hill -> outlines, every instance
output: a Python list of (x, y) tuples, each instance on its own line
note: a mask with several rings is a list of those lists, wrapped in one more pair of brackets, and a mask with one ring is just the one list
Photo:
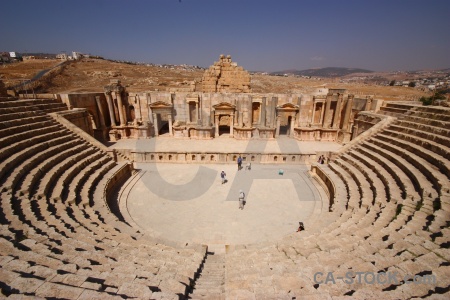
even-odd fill
[(327, 67), (325, 68), (320, 68), (301, 70), (288, 70), (271, 73), (274, 75), (291, 74), (303, 76), (320, 77), (339, 77), (348, 75), (354, 73), (371, 73), (374, 71), (356, 68), (333, 67)]
[[(103, 87), (112, 79), (119, 79), (129, 92), (166, 91), (178, 91), (188, 89), (193, 82), (199, 87), (204, 70), (183, 65), (166, 65), (162, 66), (152, 65), (135, 65), (122, 62), (114, 62), (106, 60), (89, 58), (71, 62), (63, 68), (61, 73), (48, 81), (44, 89), (35, 90), (39, 93), (58, 93), (103, 92)], [(368, 83), (344, 82), (337, 78), (331, 77), (320, 77), (305, 78), (293, 76), (273, 76), (261, 74), (253, 74), (251, 80), (252, 92), (257, 93), (311, 93), (322, 87), (334, 87), (345, 88), (350, 93), (368, 95), (389, 99), (417, 99), (423, 96), (429, 96), (429, 94), (414, 88), (383, 86)], [(38, 59), (4, 65), (0, 70), (0, 78), (7, 87), (14, 86), (22, 80), (32, 78), (45, 69), (49, 69), (58, 64), (60, 60), (42, 59)], [(350, 69), (355, 72), (362, 69)]]

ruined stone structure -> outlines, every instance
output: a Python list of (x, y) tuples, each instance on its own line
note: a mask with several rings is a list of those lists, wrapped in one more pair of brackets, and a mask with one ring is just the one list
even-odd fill
[(214, 63), (210, 68), (206, 70), (202, 78), (202, 91), (205, 93), (248, 93), (252, 91), (250, 85), (251, 79), (250, 74), (236, 63), (232, 62), (230, 54), (226, 56), (220, 55), (219, 61)]
[[(385, 103), (377, 113), (364, 113), (354, 122), (362, 124), (374, 123), (323, 164), (311, 164), (311, 173), (324, 187), (328, 204), (320, 218), (305, 223), (306, 231), (292, 233), (273, 245), (222, 245), (222, 254), (217, 253), (220, 245), (209, 248), (191, 243), (171, 245), (124, 222), (121, 207), (114, 195), (127, 179), (134, 180), (131, 164), (67, 120), (72, 120), (83, 126), (81, 109), (70, 110), (58, 99), (18, 99), (4, 98), (0, 101), (0, 268), (1, 296), (77, 299), (131, 298), (150, 299), (184, 299), (188, 297), (214, 299), (228, 298), (313, 299), (351, 296), (358, 299), (405, 299), (418, 298), (449, 299), (450, 278), (449, 224), (450, 220), (450, 133), (448, 124), (450, 109), (439, 107), (423, 107), (417, 104)], [(355, 284), (325, 284), (329, 271), (335, 277), (354, 273)], [(355, 272), (369, 272), (365, 278), (370, 282), (375, 274), (385, 274), (377, 284), (357, 284)], [(317, 101), (327, 108), (339, 107), (339, 94), (332, 93)], [(219, 102), (215, 114), (228, 116), (232, 123), (234, 104)], [(320, 116), (328, 129), (339, 123), (339, 116)], [(151, 106), (162, 115), (170, 114), (166, 104), (155, 101)], [(297, 108), (294, 104), (285, 104), (283, 112), (292, 117)], [(120, 128), (121, 114), (116, 112), (113, 125)], [(390, 272), (395, 273), (395, 281), (384, 281)], [(348, 112), (344, 109), (343, 118), (351, 118)], [(127, 113), (123, 110), (122, 121)]]
[(87, 108), (92, 119), (93, 129), (96, 137), (104, 141), (109, 140), (114, 141), (126, 138), (148, 138), (166, 135), (176, 138), (203, 139), (217, 138), (223, 135), (238, 139), (273, 139), (283, 135), (303, 141), (333, 141), (345, 143), (351, 140), (355, 116), (361, 111), (377, 110), (381, 102), (369, 96), (359, 99), (347, 93), (345, 89), (323, 89), (319, 92), (308, 94), (258, 94), (250, 92), (250, 74), (231, 61), (230, 57), (221, 55), (221, 59), (205, 71), (202, 82), (203, 92), (153, 92), (135, 93), (127, 92), (119, 80), (111, 80), (110, 84), (104, 87), (104, 93), (63, 94), (59, 96), (70, 108)]
[[(357, 299), (408, 299), (417, 298), (448, 299), (450, 295), (450, 108), (425, 107), (417, 103), (382, 102), (371, 97), (356, 98), (342, 89), (329, 89), (324, 93), (304, 94), (257, 94), (240, 92), (128, 93), (118, 81), (113, 81), (100, 93), (44, 95), (31, 99), (0, 98), (0, 297), (32, 297), (54, 299), (105, 299), (109, 298), (170, 299), (202, 298), (211, 299), (326, 299), (351, 297)], [(238, 139), (273, 139), (282, 135), (304, 141), (345, 141), (345, 146), (327, 156), (324, 165), (301, 160), (302, 153), (291, 153), (286, 161), (270, 155), (265, 162), (290, 164), (290, 158), (309, 164), (310, 174), (322, 187), (324, 207), (318, 218), (304, 221), (306, 230), (284, 236), (275, 244), (205, 246), (193, 243), (174, 244), (150, 232), (144, 232), (126, 219), (127, 205), (117, 200), (117, 191), (124, 195), (141, 177), (127, 156), (103, 145), (95, 139), (153, 138), (160, 135), (183, 139), (210, 139), (222, 136)], [(224, 163), (220, 155), (205, 157), (192, 155), (189, 161), (200, 163), (207, 159)], [(354, 284), (345, 284), (337, 277), (353, 273)], [(366, 272), (365, 281), (358, 283), (356, 272)], [(328, 272), (332, 272), (336, 282), (327, 284)], [(237, 153), (228, 153), (229, 161), (234, 163)], [(372, 284), (377, 274), (384, 274), (379, 282)], [(156, 163), (166, 154), (149, 154), (157, 156)], [(395, 274), (395, 281), (388, 281), (389, 274)], [(318, 155), (310, 154), (315, 162)]]

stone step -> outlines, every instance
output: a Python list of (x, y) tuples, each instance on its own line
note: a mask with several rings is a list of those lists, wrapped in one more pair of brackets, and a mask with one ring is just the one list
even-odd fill
[(221, 286), (224, 284), (224, 280), (219, 281), (203, 282), (202, 282), (195, 285), (195, 287), (199, 289), (203, 288), (207, 288), (208, 290), (220, 287)]

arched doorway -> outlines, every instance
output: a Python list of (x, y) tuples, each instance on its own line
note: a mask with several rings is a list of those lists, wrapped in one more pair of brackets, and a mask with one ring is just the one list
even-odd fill
[(159, 101), (149, 105), (153, 116), (152, 120), (154, 128), (155, 135), (158, 136), (164, 134), (168, 134), (171, 136), (173, 135), (172, 128), (172, 123), (173, 119), (172, 115), (173, 105), (169, 103), (161, 101)]
[(276, 136), (282, 135), (289, 136), (293, 136), (293, 133), (295, 125), (295, 119), (299, 110), (299, 106), (291, 103), (286, 103), (281, 105), (276, 108), (277, 112), (277, 119)]
[(230, 116), (228, 115), (221, 115), (219, 118), (219, 136), (222, 135), (230, 134)]
[(292, 117), (290, 116), (283, 116), (280, 121), (280, 135), (290, 135), (290, 126), (292, 119)]
[(234, 137), (234, 116), (236, 107), (232, 104), (225, 102), (218, 103), (220, 104), (213, 105), (214, 111), (215, 136), (218, 137), (221, 135), (229, 134), (229, 137)]

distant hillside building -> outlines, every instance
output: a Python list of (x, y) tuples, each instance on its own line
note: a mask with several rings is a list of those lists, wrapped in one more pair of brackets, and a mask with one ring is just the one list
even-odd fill
[(83, 58), (84, 56), (82, 53), (73, 51), (72, 53), (72, 57), (74, 60), (78, 60)]
[(0, 55), (0, 62), (8, 62), (17, 61), (21, 61), (23, 60), (22, 55), (16, 52), (1, 52)]
[(59, 53), (61, 54), (57, 54), (56, 57), (57, 59), (64, 60), (68, 60), (68, 57), (66, 53)]

